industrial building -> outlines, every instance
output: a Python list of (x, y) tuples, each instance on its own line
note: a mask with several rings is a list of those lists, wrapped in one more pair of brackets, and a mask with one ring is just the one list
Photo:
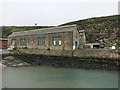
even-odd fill
[(78, 48), (79, 46), (80, 45), (86, 43), (85, 34), (84, 30), (79, 30), (77, 27), (77, 25), (72, 25), (68, 26), (58, 26), (50, 28), (46, 28), (33, 30), (28, 31), (16, 32), (15, 32), (8, 36), (9, 41), (9, 45), (12, 46), (16, 48), (25, 48), (23, 47), (30, 48), (47, 49), (56, 50), (73, 50)]

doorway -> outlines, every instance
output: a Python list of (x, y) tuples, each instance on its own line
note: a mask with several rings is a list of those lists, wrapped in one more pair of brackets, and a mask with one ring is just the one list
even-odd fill
[(75, 49), (77, 49), (77, 42), (75, 42)]
[(14, 39), (12, 39), (11, 45), (14, 46), (16, 45), (16, 40)]

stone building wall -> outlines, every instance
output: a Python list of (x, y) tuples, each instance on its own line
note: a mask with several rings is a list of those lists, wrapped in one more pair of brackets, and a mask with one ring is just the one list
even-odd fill
[(76, 43), (77, 43), (77, 47), (78, 49), (79, 45), (80, 38), (78, 30), (75, 30), (73, 33), (73, 49), (76, 49), (75, 44)]
[[(73, 32), (61, 32), (63, 33), (58, 33), (44, 34), (35, 35), (21, 36), (13, 37), (9, 37), (9, 45), (11, 45), (11, 40), (13, 39), (17, 40), (16, 41), (15, 47), (17, 48), (21, 48), (24, 47), (31, 48), (46, 49), (51, 48), (49, 49), (55, 50), (53, 49), (58, 50), (72, 50), (72, 44), (73, 40), (72, 42), (72, 36)], [(53, 45), (53, 37), (55, 37), (56, 36), (61, 36), (62, 40), (61, 43), (62, 44), (57, 46)], [(40, 37), (45, 37), (45, 45), (39, 45), (38, 42), (38, 38)], [(21, 43), (21, 39), (24, 39), (25, 37), (26, 42), (24, 46), (21, 46), (20, 41)]]
[[(34, 30), (21, 32), (16, 32), (12, 33), (9, 37), (8, 35), (9, 42), (10, 40), (9, 45), (11, 46), (11, 42), (13, 40), (17, 41), (16, 42), (16, 44), (12, 46), (16, 48), (21, 48), (25, 47), (30, 48), (47, 49), (56, 50), (71, 50), (78, 49), (80, 43), (85, 41), (86, 40), (82, 38), (84, 37), (85, 39), (84, 30), (77, 30), (79, 29), (75, 26), (77, 25), (73, 25), (73, 26), (60, 27), (56, 27), (47, 29)], [(40, 45), (39, 42), (38, 38), (42, 37), (40, 38), (44, 37), (45, 38), (41, 39), (40, 43), (46, 43)], [(23, 41), (21, 45), (21, 39), (25, 39), (25, 43), (26, 44), (22, 45), (24, 43)], [(84, 34), (80, 36), (79, 33), (79, 31), (83, 33)], [(45, 42), (42, 40), (45, 39)]]
[(16, 51), (13, 52), (15, 53), (17, 53), (20, 54), (18, 53), (23, 54), (35, 54), (40, 55), (53, 56), (63, 56), (72, 57), (72, 55), (73, 51), (71, 50), (63, 50), (65, 51), (61, 50), (57, 51), (59, 50), (45, 50), (31, 49), (20, 49)]

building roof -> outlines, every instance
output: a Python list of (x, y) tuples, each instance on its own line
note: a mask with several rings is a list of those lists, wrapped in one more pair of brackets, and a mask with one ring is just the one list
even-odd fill
[(59, 26), (50, 28), (46, 28), (33, 30), (21, 32), (15, 32), (8, 36), (9, 37), (20, 36), (33, 35), (42, 34), (55, 33), (64, 32), (68, 32), (72, 31), (77, 30), (76, 25), (72, 25), (68, 26)]

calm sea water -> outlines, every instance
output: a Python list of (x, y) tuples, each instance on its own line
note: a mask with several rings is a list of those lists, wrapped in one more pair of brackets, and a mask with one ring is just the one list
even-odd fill
[(87, 71), (83, 69), (69, 68), (57, 68), (41, 66), (32, 66), (30, 67), (12, 67), (3, 69), (2, 74), (3, 75), (2, 78), (3, 80), (2, 85), (3, 87), (12, 88), (118, 88), (118, 73), (117, 71), (113, 71), (95, 70), (91, 70)]

